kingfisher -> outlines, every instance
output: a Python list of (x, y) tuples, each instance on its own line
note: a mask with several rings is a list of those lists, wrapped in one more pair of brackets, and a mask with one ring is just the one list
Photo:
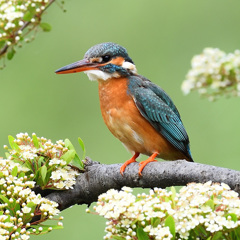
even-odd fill
[(137, 157), (141, 154), (149, 156), (147, 159), (139, 163), (139, 168), (138, 173), (141, 177), (144, 167), (150, 162), (155, 162), (157, 157), (166, 160), (173, 160), (184, 159), (193, 163), (193, 159), (190, 151), (189, 138), (182, 122), (179, 112), (171, 99), (164, 90), (143, 76), (138, 74), (136, 67), (133, 61), (129, 56), (127, 50), (123, 47), (115, 43), (109, 42), (98, 44), (90, 48), (85, 54), (83, 59), (56, 70), (56, 74), (61, 74), (82, 72), (86, 73), (89, 79), (93, 81), (98, 81), (98, 87), (101, 112), (105, 123), (113, 135), (120, 140), (133, 155), (133, 156), (122, 165), (119, 172), (123, 175), (126, 167), (131, 163), (136, 161)]

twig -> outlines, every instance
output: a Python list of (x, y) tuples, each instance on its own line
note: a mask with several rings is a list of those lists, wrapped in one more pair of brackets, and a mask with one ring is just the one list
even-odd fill
[[(16, 32), (13, 33), (14, 36), (17, 36), (19, 31), (23, 31), (31, 22), (32, 21), (28, 21), (24, 23), (22, 27), (21, 25), (21, 29), (20, 27)], [(6, 53), (9, 47), (8, 43), (7, 45), (6, 43), (0, 50), (0, 57)], [(42, 9), (41, 15), (52, 3), (56, 0), (50, 0), (48, 4), (44, 9), (43, 11)]]

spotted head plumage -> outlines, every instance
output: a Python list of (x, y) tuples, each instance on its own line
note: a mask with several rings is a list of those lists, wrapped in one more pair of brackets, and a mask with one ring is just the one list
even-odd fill
[(79, 72), (83, 72), (87, 74), (90, 80), (107, 80), (113, 78), (125, 77), (136, 73), (137, 71), (133, 61), (129, 56), (125, 48), (115, 43), (109, 42), (98, 44), (89, 49), (85, 54), (83, 60), (74, 63), (66, 66), (57, 70), (56, 73), (64, 73)]
[(104, 43), (98, 44), (92, 47), (85, 53), (84, 58), (88, 59), (100, 57), (103, 61), (108, 62), (110, 59), (118, 57), (122, 57), (127, 61), (131, 63), (133, 63), (132, 59), (128, 56), (127, 50), (123, 47), (115, 43), (109, 42)]

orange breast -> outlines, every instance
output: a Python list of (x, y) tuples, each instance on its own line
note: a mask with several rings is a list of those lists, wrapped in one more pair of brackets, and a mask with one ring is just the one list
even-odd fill
[(131, 96), (127, 94), (127, 87), (128, 79), (124, 78), (116, 78), (105, 81), (99, 81), (99, 91), (100, 105), (103, 118), (105, 123), (114, 136), (118, 138), (130, 151), (135, 152), (141, 153), (146, 155), (150, 155), (155, 152), (159, 152), (159, 157), (168, 160), (172, 160), (184, 158), (184, 154), (179, 151), (171, 144), (159, 133), (155, 130), (149, 122), (141, 115), (134, 102)]

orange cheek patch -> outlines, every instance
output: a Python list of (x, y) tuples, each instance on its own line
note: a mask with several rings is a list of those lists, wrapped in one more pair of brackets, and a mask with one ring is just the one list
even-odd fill
[(117, 57), (113, 59), (109, 62), (115, 65), (122, 66), (123, 62), (125, 61), (123, 57)]
[(101, 62), (101, 58), (92, 58), (89, 60), (93, 63), (100, 63)]

